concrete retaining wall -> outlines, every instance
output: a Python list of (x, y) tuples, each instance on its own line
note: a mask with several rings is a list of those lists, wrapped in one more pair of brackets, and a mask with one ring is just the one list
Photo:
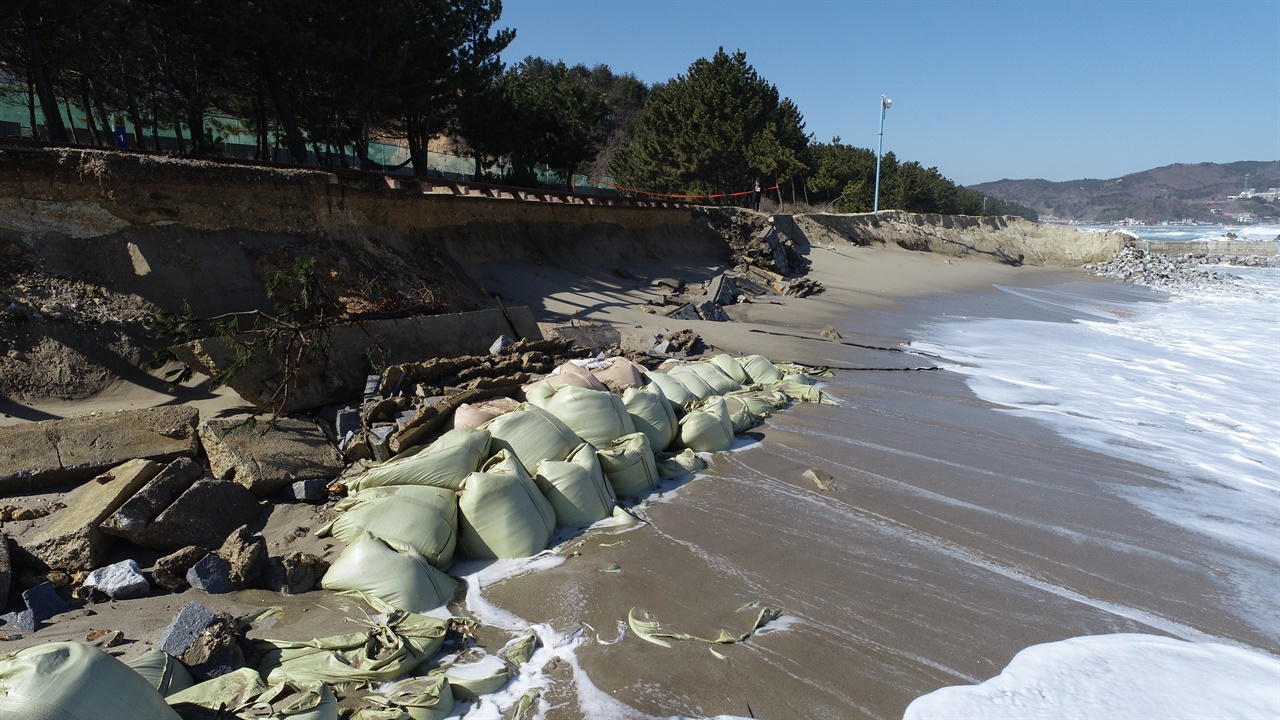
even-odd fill
[(1242, 256), (1271, 256), (1280, 255), (1280, 242), (1204, 241), (1136, 241), (1134, 247), (1141, 247), (1147, 251), (1168, 255), (1204, 255), (1208, 254)]

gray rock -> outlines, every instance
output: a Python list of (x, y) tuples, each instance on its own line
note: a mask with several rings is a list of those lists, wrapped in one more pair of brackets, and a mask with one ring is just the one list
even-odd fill
[(146, 597), (150, 591), (150, 585), (142, 574), (136, 561), (129, 559), (92, 571), (86, 579), (83, 586), (98, 590), (114, 600), (128, 599)]
[(390, 443), (391, 436), (398, 430), (394, 424), (378, 424), (371, 428), (368, 434), (368, 444), (372, 451), (374, 459), (380, 462), (385, 462), (391, 458)]
[(335, 436), (340, 439), (346, 437), (348, 433), (359, 432), (361, 428), (360, 418), (360, 414), (358, 410), (350, 408), (344, 408), (337, 412), (335, 423)]
[(252, 428), (232, 420), (211, 420), (200, 424), (200, 437), (210, 461), (211, 471), (219, 479), (232, 480), (244, 486), (259, 497), (271, 495), (284, 486), (299, 480), (336, 477), (345, 466), (341, 457), (315, 422), (281, 418), (272, 425), (264, 422)]
[(0, 496), (13, 496), (53, 486), (86, 480), (133, 459), (146, 458), (168, 461), (179, 456), (195, 456), (197, 449), (195, 429), (199, 411), (183, 406), (167, 406), (99, 415), (18, 424), (0, 428)]
[(229, 562), (215, 554), (209, 553), (196, 563), (187, 571), (186, 578), (191, 587), (209, 594), (223, 594), (231, 592), (236, 589), (231, 580), (231, 566)]
[(217, 617), (214, 613), (200, 604), (193, 601), (184, 606), (162, 633), (157, 644), (162, 651), (171, 656), (180, 659), (192, 645), (200, 633), (215, 622)]
[(511, 346), (515, 345), (516, 341), (508, 335), (500, 335), (490, 346), (488, 350), (489, 354), (494, 355), (504, 354)]
[(229, 568), (228, 577), (234, 589), (242, 589), (248, 587), (252, 581), (258, 578), (266, 568), (267, 554), (265, 542), (262, 537), (252, 534), (246, 526), (241, 526), (227, 538), (224, 544), (213, 554), (227, 562)]
[(31, 611), (36, 623), (40, 623), (66, 611), (70, 609), (66, 602), (60, 597), (51, 582), (45, 582), (23, 592), (22, 597), (27, 609)]
[(9, 637), (10, 640), (21, 639), (21, 635), (14, 635), (17, 633), (34, 633), (38, 628), (39, 624), (35, 619), (31, 609), (18, 612), (14, 612), (3, 615), (0, 615), (0, 622), (6, 630), (10, 632)]
[(286, 500), (309, 502), (321, 501), (328, 497), (327, 486), (327, 481), (318, 479), (298, 481), (283, 489), (281, 495)]
[(178, 592), (187, 586), (186, 574), (194, 564), (209, 553), (208, 549), (195, 546), (187, 546), (173, 553), (158, 559), (152, 571), (152, 576), (155, 583), (161, 587), (172, 592)]
[(380, 375), (368, 375), (366, 377), (363, 395), (366, 397), (378, 395), (381, 386), (382, 378)]

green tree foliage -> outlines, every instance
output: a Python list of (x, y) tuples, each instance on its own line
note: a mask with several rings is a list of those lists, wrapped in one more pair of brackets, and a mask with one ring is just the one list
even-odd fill
[(688, 73), (653, 88), (629, 143), (615, 155), (613, 172), (625, 184), (658, 191), (709, 194), (740, 190), (750, 187), (754, 177), (764, 175), (775, 181), (805, 170), (804, 159), (808, 142), (798, 108), (788, 100), (780, 99), (777, 88), (758, 75), (741, 50), (729, 56), (721, 47), (711, 59), (699, 59), (690, 66)]
[[(916, 161), (901, 163), (893, 153), (888, 151), (881, 159), (879, 208), (904, 210), (910, 212), (973, 215), (1019, 215), (1035, 221), (1038, 217), (1033, 210), (993, 198), (987, 198), (985, 214), (983, 194), (957, 185), (940, 174), (936, 168), (926, 168)], [(838, 212), (857, 213), (871, 211), (874, 206), (876, 158), (872, 150), (845, 145), (837, 136), (831, 143), (815, 143), (811, 147), (814, 168), (806, 183), (813, 203), (826, 206)]]
[(540, 165), (556, 171), (568, 182), (580, 167), (596, 156), (603, 142), (606, 113), (605, 98), (579, 73), (572, 72), (563, 62), (553, 63), (540, 58), (530, 57), (508, 70), (498, 84), (508, 113), (521, 121), (512, 124), (496, 151), (510, 158), (511, 170), (507, 179), (526, 185), (535, 177), (534, 166)]

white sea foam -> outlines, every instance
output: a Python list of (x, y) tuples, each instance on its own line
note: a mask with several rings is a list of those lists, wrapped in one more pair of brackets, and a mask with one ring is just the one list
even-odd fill
[(924, 720), (932, 718), (1131, 718), (1143, 720), (1164, 717), (1195, 718), (1280, 718), (1280, 659), (1265, 654), (1214, 643), (1193, 643), (1152, 635), (1118, 634), (1082, 637), (1033, 646), (1018, 653), (1000, 675), (978, 685), (947, 687), (918, 698), (907, 707), (903, 720)]

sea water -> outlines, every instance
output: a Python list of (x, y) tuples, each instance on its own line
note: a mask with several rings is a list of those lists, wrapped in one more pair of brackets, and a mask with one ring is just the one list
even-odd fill
[[(963, 374), (974, 393), (1010, 412), (1046, 425), (1070, 441), (1109, 455), (1160, 470), (1169, 480), (1158, 486), (1114, 486), (1110, 490), (1142, 510), (1201, 538), (1206, 552), (1225, 575), (1236, 596), (1227, 600), (1238, 614), (1271, 638), (1280, 637), (1280, 617), (1274, 613), (1276, 593), (1280, 592), (1280, 268), (1231, 267), (1229, 281), (1154, 294), (1140, 302), (1101, 300), (1084, 284), (1037, 289), (1000, 288), (1030, 304), (1073, 316), (1073, 322), (998, 318), (951, 318), (923, 327), (912, 347), (942, 357), (947, 369)], [(1176, 697), (1186, 678), (1200, 677), (1218, 650), (1207, 646), (1191, 650), (1167, 644), (1156, 647), (1134, 635), (1088, 646), (1068, 641), (1029, 648), (998, 677), (963, 692), (937, 692), (915, 708), (915, 717), (973, 716), (1038, 717), (1041, 711), (1055, 714), (1077, 700), (1099, 717), (1144, 716), (1159, 698)], [(1280, 716), (1280, 661), (1263, 651), (1257, 658), (1273, 682), (1251, 682), (1208, 693), (1244, 697), (1269, 716)], [(1280, 227), (1245, 228), (1138, 228), (1136, 234), (1145, 240), (1221, 240), (1229, 230), (1241, 240), (1260, 241), (1276, 239)], [(1041, 695), (1051, 693), (1058, 704), (1011, 706), (1008, 699)], [(1235, 708), (1222, 705), (1211, 715), (1236, 717)], [(1100, 662), (1108, 671), (1089, 674)]]

